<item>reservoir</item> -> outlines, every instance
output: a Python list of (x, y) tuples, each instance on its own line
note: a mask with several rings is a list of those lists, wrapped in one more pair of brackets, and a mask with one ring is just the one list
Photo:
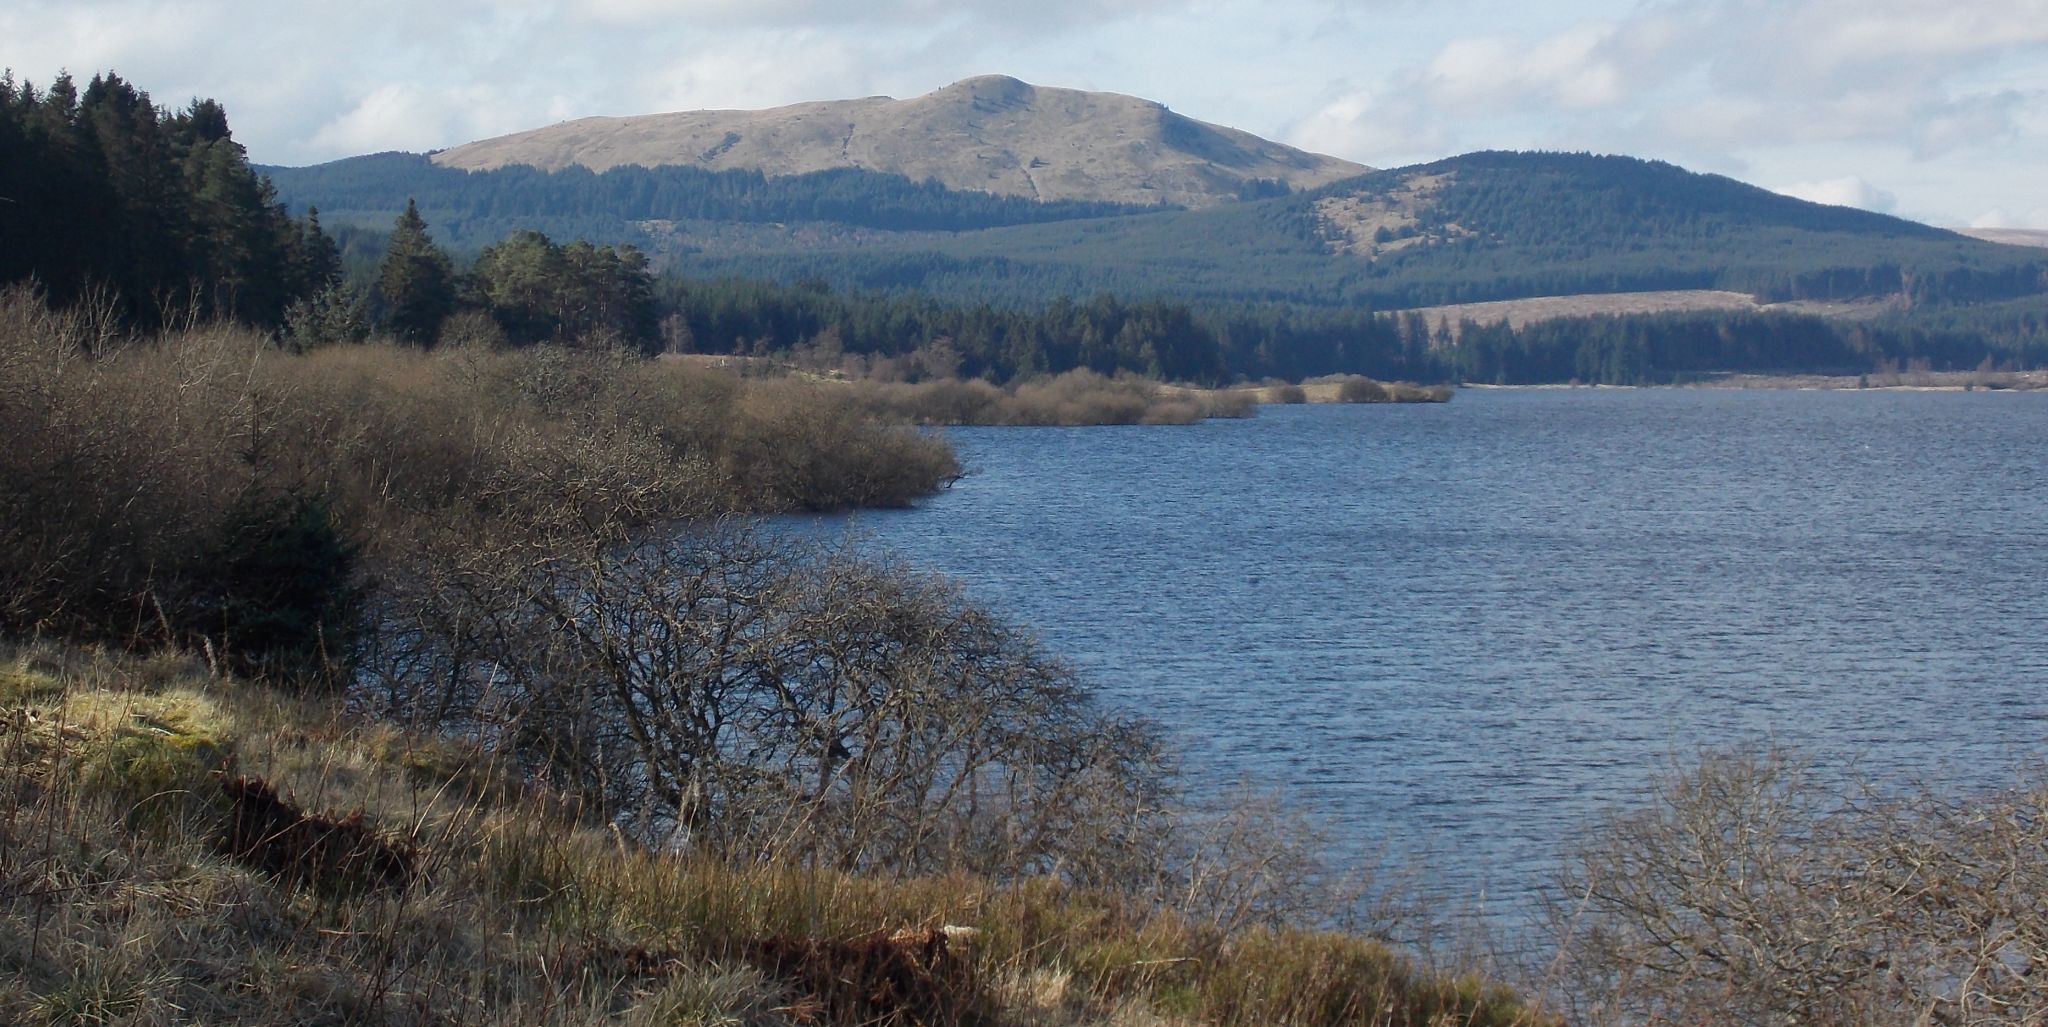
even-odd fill
[(818, 530), (963, 580), (972, 596), (1031, 628), (1106, 698), (1162, 722), (1197, 793), (1220, 796), (1247, 780), (1319, 820), (1343, 849), (1408, 867), (1424, 896), (1490, 915), (1523, 912), (1579, 836), (1701, 752), (1776, 744), (1804, 753), (1829, 777), (1963, 789), (2004, 786), (2048, 752), (2048, 394), (1468, 388), (1446, 405), (1264, 407), (1257, 418), (1169, 427), (951, 429), (969, 476), (918, 508), (819, 522)]

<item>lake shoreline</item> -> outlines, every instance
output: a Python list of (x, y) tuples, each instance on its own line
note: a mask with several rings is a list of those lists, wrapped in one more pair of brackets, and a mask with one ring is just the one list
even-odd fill
[(1944, 372), (1912, 371), (1855, 375), (1794, 374), (1788, 375), (1728, 374), (1702, 380), (1667, 384), (1633, 385), (1559, 383), (1504, 385), (1485, 383), (1459, 383), (1458, 389), (1494, 390), (1731, 389), (1794, 391), (1942, 392), (2026, 392), (2048, 390), (2048, 371), (1994, 372), (1972, 371)]

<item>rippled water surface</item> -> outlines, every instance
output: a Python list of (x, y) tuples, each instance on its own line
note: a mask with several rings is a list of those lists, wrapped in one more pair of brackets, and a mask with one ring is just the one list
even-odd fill
[(963, 578), (973, 594), (1032, 626), (1114, 701), (1143, 710), (1169, 726), (1198, 785), (1221, 790), (1247, 774), (1327, 821), (1346, 842), (1420, 864), (1428, 890), (1513, 908), (1554, 868), (1574, 833), (1689, 753), (1776, 739), (1816, 756), (1830, 770), (1967, 787), (2001, 783), (2048, 744), (2048, 395), (1615, 390), (1465, 391), (1447, 406), (1266, 407), (1258, 418), (1181, 427), (952, 430), (972, 476), (916, 510), (860, 515), (863, 544)]

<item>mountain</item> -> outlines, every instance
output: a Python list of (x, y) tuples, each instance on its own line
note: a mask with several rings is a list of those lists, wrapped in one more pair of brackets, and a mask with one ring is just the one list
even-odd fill
[[(1995, 312), (2000, 324), (2033, 325), (2048, 302), (2048, 254), (1851, 208), (1815, 204), (1661, 162), (1594, 154), (1482, 152), (1389, 171), (1369, 171), (1299, 190), (1269, 178), (1275, 165), (1322, 160), (1180, 118), (1149, 102), (990, 78), (969, 80), (912, 101), (846, 101), (755, 112), (587, 120), (432, 155), (379, 154), (303, 169), (268, 169), (283, 199), (298, 207), (317, 205), (326, 224), (378, 231), (413, 197), (439, 237), (471, 251), (520, 228), (643, 247), (662, 265), (696, 278), (747, 277), (1019, 306), (1102, 293), (1219, 306), (1413, 310), (1542, 297), (1590, 297), (1539, 308), (1618, 313), (1799, 303), (1804, 312), (1881, 316), (1971, 304), (2021, 304)], [(625, 147), (628, 138), (683, 140), (692, 148), (719, 125), (722, 134), (694, 156), (711, 165), (807, 152), (810, 163), (859, 160), (876, 166), (815, 168), (790, 160), (777, 175), (755, 168), (618, 163), (666, 157)], [(1236, 185), (1230, 194), (1180, 195), (1186, 206), (1115, 202), (1118, 196), (1163, 200), (1159, 169), (1170, 151), (1183, 180)], [(1078, 177), (1093, 181), (1096, 199), (1045, 199), (1017, 193)], [(980, 169), (979, 186), (950, 185), (927, 173), (969, 167)], [(801, 128), (829, 123), (838, 142), (805, 150)], [(911, 138), (886, 167), (879, 140)], [(1112, 181), (1106, 156), (1122, 153), (1125, 177)], [(1029, 156), (1065, 148), (1065, 163)]]
[(1186, 118), (1153, 101), (1116, 94), (1040, 87), (1002, 76), (982, 76), (904, 101), (886, 97), (808, 103), (757, 111), (710, 110), (616, 118), (587, 118), (461, 146), (432, 155), (435, 165), (476, 172), (521, 165), (540, 169), (686, 166), (715, 171), (744, 170), (782, 176), (851, 168), (938, 182), (947, 188), (1038, 200), (1205, 207), (1236, 200), (1249, 189), (1305, 189), (1365, 172), (1367, 167), (1270, 142), (1248, 133)]

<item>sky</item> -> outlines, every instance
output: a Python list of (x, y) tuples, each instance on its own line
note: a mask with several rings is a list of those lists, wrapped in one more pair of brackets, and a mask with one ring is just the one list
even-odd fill
[(875, 95), (916, 96), (973, 74), (1008, 74), (1040, 85), (1110, 91), (1154, 99), (1185, 115), (1382, 168), (1484, 149), (1540, 149), (1632, 154), (1726, 175), (1808, 199), (1857, 206), (1941, 225), (2048, 229), (2048, 0), (1106, 0), (362, 0), (340, 5), (237, 0), (9, 0), (0, 11), (0, 66), (40, 86), (65, 69), (82, 80), (111, 69), (173, 108), (199, 96), (223, 102), (236, 135), (258, 163), (300, 165), (382, 150), (430, 150), (579, 117), (780, 104)]

